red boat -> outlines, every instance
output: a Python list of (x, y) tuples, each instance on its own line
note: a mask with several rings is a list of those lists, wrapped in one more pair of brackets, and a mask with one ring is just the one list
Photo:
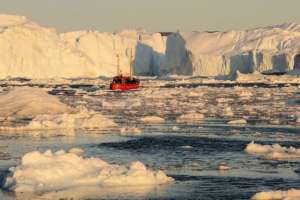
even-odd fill
[(113, 90), (127, 90), (138, 89), (140, 84), (140, 83), (139, 79), (132, 77), (119, 75), (119, 76), (114, 77), (112, 83), (110, 85), (110, 89)]
[(113, 90), (120, 90), (124, 91), (125, 90), (129, 90), (138, 89), (140, 85), (140, 80), (136, 78), (133, 77), (133, 64), (132, 53), (131, 51), (130, 64), (130, 76), (124, 76), (120, 73), (120, 69), (119, 64), (120, 63), (119, 59), (119, 55), (117, 53), (117, 72), (119, 75), (114, 77), (111, 83), (110, 84), (110, 89)]

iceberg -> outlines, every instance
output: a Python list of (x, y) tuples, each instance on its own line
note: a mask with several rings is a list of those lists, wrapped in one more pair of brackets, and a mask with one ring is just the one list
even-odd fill
[[(125, 74), (129, 72), (131, 50), (135, 60), (135, 71), (137, 75), (150, 75), (157, 72), (162, 61), (165, 48), (166, 38), (159, 33), (149, 34), (144, 31), (138, 30), (125, 30), (114, 33), (91, 31), (81, 31), (59, 34), (54, 29), (41, 26), (22, 16), (4, 15), (0, 15), (0, 78), (17, 77), (24, 77), (37, 79), (61, 77), (65, 78), (84, 77), (113, 76), (117, 74), (117, 55), (119, 55), (121, 71)], [(19, 47), (22, 43), (22, 48)]]
[(268, 145), (262, 145), (252, 142), (248, 144), (245, 150), (248, 153), (254, 155), (263, 155), (265, 159), (270, 160), (291, 160), (296, 159), (296, 160), (300, 158), (300, 149), (298, 149), (294, 147), (288, 147), (290, 148), (284, 147), (278, 144)]
[(0, 131), (29, 131), (52, 130), (74, 130), (83, 129), (101, 130), (119, 127), (113, 120), (112, 120), (104, 116), (98, 112), (90, 111), (84, 107), (73, 108), (61, 102), (57, 97), (50, 95), (45, 90), (38, 88), (21, 87), (15, 88), (8, 92), (0, 95), (0, 117), (8, 121), (22, 119), (27, 119), (28, 124), (13, 126), (0, 126)]
[(99, 158), (91, 157), (86, 158), (82, 156), (83, 150), (76, 148), (66, 152), (63, 149), (55, 152), (48, 150), (45, 152), (40, 152), (36, 151), (25, 154), (21, 160), (21, 164), (15, 167), (11, 167), (2, 184), (1, 187), (16, 193), (23, 193), (43, 194), (56, 191), (68, 190), (77, 188), (88, 187), (97, 187), (100, 189), (104, 187), (113, 188), (133, 186), (145, 186), (162, 185), (172, 183), (174, 179), (167, 176), (162, 170), (155, 171), (146, 168), (144, 164), (138, 161), (132, 163), (128, 166), (122, 165), (110, 164), (104, 161)]
[(254, 195), (251, 199), (252, 200), (280, 200), (278, 199), (283, 200), (296, 200), (300, 198), (300, 190), (295, 189), (291, 189), (287, 191), (273, 191), (261, 192)]
[(169, 73), (174, 74), (200, 76), (218, 76), (233, 75), (238, 71), (242, 73), (252, 73), (256, 71), (266, 73), (272, 73), (276, 72), (281, 73), (292, 71), (295, 69), (299, 69), (300, 63), (299, 47), (300, 45), (299, 39), (300, 35), (300, 25), (293, 23), (287, 23), (285, 24), (254, 29), (243, 31), (213, 32), (178, 32), (173, 34), (168, 37), (166, 51), (166, 60), (161, 69), (161, 72), (167, 74)]
[(72, 32), (58, 33), (55, 29), (39, 25), (23, 16), (5, 15), (0, 15), (0, 78), (23, 77), (35, 79), (50, 78), (66, 78), (110, 76), (117, 75), (118, 57), (120, 69), (123, 74), (129, 74), (130, 59), (131, 53), (134, 58), (135, 75), (148, 76), (160, 76), (185, 75), (192, 76), (233, 77), (237, 72), (246, 73), (258, 72), (263, 73), (289, 73), (289, 75), (299, 75), (300, 63), (300, 25), (292, 23), (240, 31), (216, 32), (177, 32), (165, 34), (161, 33), (148, 33), (142, 29), (132, 30), (127, 29), (111, 33), (105, 32), (85, 30)]

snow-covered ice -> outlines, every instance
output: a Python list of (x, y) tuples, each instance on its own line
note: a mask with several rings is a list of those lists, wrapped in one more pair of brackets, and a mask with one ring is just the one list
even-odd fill
[(158, 116), (147, 116), (143, 117), (139, 120), (145, 123), (163, 123), (165, 120), (162, 118)]
[(299, 59), (297, 48), (299, 45), (300, 29), (298, 24), (290, 23), (279, 25), (271, 26), (243, 31), (213, 32), (179, 32), (168, 37), (166, 50), (166, 61), (162, 68), (165, 73), (172, 73), (186, 75), (215, 76), (233, 75), (238, 71), (245, 73), (252, 73), (256, 71), (269, 73), (272, 72), (284, 72), (291, 71), (298, 66)]
[[(37, 199), (59, 199), (63, 198), (86, 199), (143, 199), (147, 198), (160, 199), (188, 199), (191, 193), (198, 191), (205, 200), (206, 196), (213, 195), (218, 199), (233, 199), (238, 196), (242, 196), (249, 200), (257, 191), (298, 188), (297, 174), (299, 170), (297, 154), (299, 137), (299, 125), (296, 121), (300, 114), (298, 97), (299, 89), (296, 84), (278, 86), (254, 84), (246, 87), (236, 82), (193, 77), (178, 77), (166, 80), (141, 77), (142, 89), (132, 92), (114, 92), (107, 90), (110, 80), (106, 79), (43, 79), (26, 80), (10, 79), (0, 80), (2, 100), (14, 93), (12, 100), (7, 100), (1, 105), (7, 114), (0, 118), (0, 126), (8, 128), (0, 132), (0, 171), (3, 172), (12, 166), (18, 166), (10, 175), (11, 178), (23, 164), (19, 159), (29, 152), (40, 153), (44, 159), (46, 149), (52, 149), (52, 156), (56, 157), (56, 150), (77, 147), (86, 150), (74, 149), (64, 154), (71, 154), (84, 160), (99, 159), (109, 162), (108, 166), (117, 166), (130, 172), (130, 163), (140, 160), (148, 169), (162, 170), (176, 180), (175, 184), (165, 185), (156, 185), (154, 190), (149, 189), (131, 189), (126, 186), (115, 187), (116, 189), (104, 189), (97, 184), (90, 186), (73, 186), (47, 191), (46, 187), (40, 186), (42, 194), (38, 194)], [(265, 148), (265, 144), (280, 144), (281, 151), (273, 150), (253, 156), (245, 154), (244, 149), (252, 139)], [(43, 109), (37, 109), (39, 96), (43, 96), (43, 102), (52, 102), (48, 107), (68, 107), (65, 114), (53, 109), (53, 113), (44, 114)], [(247, 121), (246, 125), (227, 125), (228, 121), (243, 119)], [(39, 86), (32, 92), (26, 92), (25, 84)], [(27, 129), (31, 126), (44, 129), (38, 131), (40, 135), (31, 135), (34, 131)], [(24, 193), (12, 193), (13, 199), (25, 199)], [(78, 179), (86, 184), (88, 177), (80, 175)], [(55, 128), (56, 135), (47, 134), (50, 127)], [(76, 178), (72, 178), (73, 183), (64, 178), (64, 184), (75, 184)], [(10, 103), (20, 106), (11, 112)], [(17, 88), (26, 101), (14, 92)], [(108, 126), (112, 121), (116, 126), (112, 129)], [(38, 167), (38, 172), (42, 172), (46, 167)], [(236, 190), (236, 185), (240, 185), (244, 190)], [(276, 152), (277, 157), (273, 159), (269, 156)], [(51, 162), (53, 170), (59, 166)], [(184, 119), (185, 123), (179, 123), (179, 118)], [(37, 94), (33, 98), (27, 93)], [(276, 188), (272, 188), (271, 184), (278, 184)], [(67, 129), (76, 130), (69, 134)], [(92, 173), (91, 179), (98, 179)], [(25, 110), (32, 107), (33, 112)], [(32, 98), (36, 103), (30, 104)], [(158, 191), (164, 187), (166, 191)], [(288, 146), (295, 146), (294, 150)], [(11, 195), (5, 193), (4, 197)]]
[(218, 170), (223, 171), (227, 171), (233, 169), (225, 163), (220, 163), (218, 166)]
[(228, 124), (234, 124), (232, 125), (237, 124), (247, 124), (247, 121), (244, 119), (236, 119), (238, 120), (233, 120), (228, 122)]
[(138, 128), (136, 127), (123, 127), (120, 129), (121, 135), (140, 135), (142, 131)]
[(262, 155), (265, 157), (264, 158), (272, 160), (282, 160), (299, 159), (300, 157), (300, 149), (299, 149), (292, 147), (286, 148), (288, 147), (282, 147), (282, 146), (278, 144), (268, 145), (262, 145), (252, 142), (248, 144), (245, 150), (246, 152), (250, 154), (255, 154)]
[(7, 93), (0, 95), (0, 116), (7, 121), (11, 120), (30, 119), (29, 124), (8, 126), (1, 126), (0, 131), (21, 131), (44, 130), (63, 129), (67, 130), (86, 129), (95, 129), (100, 130), (117, 127), (117, 124), (112, 120), (102, 115), (101, 113), (88, 110), (84, 107), (73, 108), (61, 102), (57, 97), (47, 94), (47, 92), (42, 89), (25, 87), (22, 87), (13, 89)]
[(296, 200), (300, 199), (300, 190), (292, 189), (291, 190), (285, 191), (273, 191), (261, 192), (254, 195), (251, 199), (252, 200)]
[(177, 117), (176, 121), (178, 122), (176, 123), (187, 123), (193, 121), (199, 121), (205, 118), (206, 117), (202, 114), (198, 113), (190, 113), (186, 114), (183, 114), (178, 117)]
[(50, 150), (43, 153), (37, 151), (29, 153), (23, 156), (21, 164), (15, 167), (9, 169), (10, 172), (3, 183), (2, 187), (17, 193), (33, 193), (40, 194), (59, 190), (92, 186), (105, 187), (135, 186), (150, 185), (156, 185), (167, 184), (173, 182), (173, 178), (169, 177), (162, 171), (153, 171), (149, 169), (142, 163), (137, 161), (128, 166), (125, 166), (110, 164), (98, 158), (90, 157), (91, 158), (86, 158), (80, 155), (83, 151), (79, 149), (71, 149), (68, 153), (62, 150), (54, 152)]
[[(146, 75), (158, 73), (160, 64), (163, 62), (163, 55), (166, 45), (166, 38), (158, 33), (152, 34), (148, 34), (140, 30), (125, 30), (114, 33), (91, 31), (82, 31), (59, 34), (54, 29), (41, 26), (22, 16), (4, 15), (0, 15), (0, 53), (0, 78), (13, 77), (46, 78), (65, 77), (63, 78), (86, 77), (111, 76), (117, 74), (117, 55), (119, 55), (120, 61), (120, 68), (124, 74), (129, 73), (130, 59), (131, 50), (135, 58), (136, 74), (142, 75)], [(19, 44), (22, 44), (22, 48), (19, 48)]]
[[(69, 32), (60, 34), (52, 28), (44, 27), (23, 16), (5, 15), (0, 15), (0, 53), (0, 78), (14, 77), (41, 78), (56, 78), (61, 77), (68, 78), (85, 77), (114, 76), (117, 72), (118, 54), (120, 63), (120, 70), (125, 74), (129, 74), (130, 58), (131, 51), (134, 58), (134, 66), (136, 75), (158, 75), (167, 79), (177, 77), (171, 75), (180, 75), (226, 77), (230, 79), (235, 79), (240, 82), (249, 81), (264, 81), (270, 79), (258, 73), (289, 72), (286, 77), (294, 77), (299, 75), (299, 67), (300, 57), (298, 52), (300, 32), (299, 25), (291, 23), (242, 31), (214, 32), (179, 32), (164, 36), (160, 33), (148, 33), (142, 29), (132, 30), (123, 30), (112, 33), (95, 31), (81, 31)], [(240, 73), (253, 73), (254, 75), (244, 75)], [(23, 48), (18, 48), (21, 43)]]
[(47, 92), (41, 89), (28, 87), (18, 87), (13, 89), (6, 93), (2, 93), (0, 96), (0, 117), (31, 117), (43, 114), (51, 115), (66, 114), (75, 112), (75, 110), (59, 101), (57, 97), (47, 94)]

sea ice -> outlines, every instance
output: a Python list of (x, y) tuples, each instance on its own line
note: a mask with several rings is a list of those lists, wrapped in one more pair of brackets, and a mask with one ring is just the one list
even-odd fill
[(13, 89), (6, 93), (2, 93), (0, 96), (0, 117), (7, 117), (11, 116), (16, 117), (31, 117), (43, 114), (52, 115), (65, 114), (70, 113), (74, 113), (76, 110), (60, 102), (58, 98), (50, 95), (45, 91), (41, 89), (29, 87), (18, 87)]
[(233, 120), (228, 122), (228, 124), (247, 124), (247, 121), (244, 119), (236, 119), (238, 120)]
[(63, 129), (67, 130), (84, 129), (95, 129), (100, 130), (117, 127), (114, 121), (104, 116), (100, 113), (87, 110), (85, 107), (73, 108), (59, 101), (57, 97), (48, 94), (43, 89), (24, 87), (15, 88), (5, 94), (0, 94), (0, 116), (6, 120), (13, 119), (30, 119), (29, 124), (14, 126), (1, 126), (0, 130), (4, 131), (18, 131), (41, 130), (46, 130)]
[(227, 171), (233, 169), (225, 163), (220, 163), (218, 166), (218, 170), (223, 171)]
[(278, 144), (268, 145), (264, 145), (256, 144), (253, 142), (252, 142), (248, 144), (245, 150), (247, 153), (252, 154), (256, 154), (263, 155), (265, 159), (274, 160), (280, 160), (299, 159), (300, 157), (300, 149), (297, 149), (293, 147), (286, 148), (288, 147), (282, 147), (282, 146)]
[(8, 190), (16, 192), (43, 194), (48, 192), (81, 187), (96, 186), (100, 188), (107, 186), (111, 187), (130, 186), (155, 185), (159, 185), (171, 183), (174, 180), (161, 171), (153, 171), (149, 169), (141, 162), (133, 162), (130, 166), (116, 165), (110, 164), (98, 158), (93, 157), (87, 158), (80, 155), (84, 152), (79, 149), (74, 149), (67, 152), (63, 150), (53, 152), (49, 150), (43, 153), (37, 151), (25, 154), (22, 159), (21, 164), (15, 167), (9, 169), (10, 172), (3, 183), (2, 187)]
[(180, 116), (176, 118), (176, 122), (179, 123), (185, 123), (199, 121), (205, 118), (206, 117), (202, 114), (198, 113), (190, 113), (181, 115)]
[(123, 127), (120, 129), (121, 135), (137, 135), (141, 134), (141, 130), (139, 128), (135, 127)]
[(292, 189), (291, 190), (285, 191), (275, 191), (261, 192), (254, 195), (251, 199), (252, 200), (299, 200), (300, 198), (300, 190)]
[(146, 116), (142, 118), (139, 120), (145, 123), (163, 123), (165, 120), (163, 118), (156, 116)]

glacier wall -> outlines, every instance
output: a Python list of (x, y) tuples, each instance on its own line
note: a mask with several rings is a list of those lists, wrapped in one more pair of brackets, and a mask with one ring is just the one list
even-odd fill
[(175, 33), (168, 37), (166, 51), (166, 59), (161, 68), (161, 72), (167, 74), (175, 74), (201, 76), (221, 76), (234, 74), (238, 71), (245, 73), (252, 73), (256, 71), (264, 73), (287, 72), (300, 67), (300, 25), (294, 24), (281, 24), (283, 25), (273, 26), (243, 31), (217, 32), (203, 32)]
[(149, 75), (158, 73), (163, 57), (165, 50), (166, 37), (163, 37), (158, 33), (150, 35), (144, 31), (132, 30), (125, 30), (115, 33), (111, 33), (91, 31), (86, 31), (66, 33), (61, 35), (62, 39), (74, 47), (82, 52), (93, 61), (97, 75), (110, 76), (116, 75), (117, 71), (117, 54), (119, 57), (119, 64), (121, 72), (125, 74), (128, 74), (130, 70), (130, 57), (132, 56), (134, 60), (135, 71), (136, 75)]
[(113, 76), (117, 74), (117, 55), (119, 55), (120, 70), (124, 74), (128, 74), (130, 69), (130, 59), (131, 51), (134, 61), (135, 71), (136, 75), (157, 75), (164, 58), (164, 54), (166, 46), (166, 38), (157, 33), (153, 34), (148, 34), (144, 31), (138, 30), (126, 30), (114, 33), (110, 33), (93, 31), (82, 31), (59, 34), (54, 29), (43, 27), (22, 16), (0, 15), (0, 78), (15, 77), (42, 78), (65, 77), (63, 78), (84, 77)]
[(119, 55), (120, 70), (124, 74), (128, 74), (130, 69), (130, 55), (132, 54), (134, 61), (135, 74), (147, 76), (173, 74), (199, 76), (216, 76), (231, 75), (239, 71), (243, 73), (262, 72), (286, 72), (300, 67), (300, 24), (285, 24), (242, 31), (216, 32), (178, 32), (165, 36), (159, 33), (149, 34), (142, 30), (123, 30), (115, 33), (92, 31), (79, 31), (59, 34), (53, 29), (41, 26), (21, 16), (0, 15), (0, 78), (15, 77), (42, 78), (65, 77), (63, 78), (84, 77), (113, 76), (117, 74), (117, 55)]

